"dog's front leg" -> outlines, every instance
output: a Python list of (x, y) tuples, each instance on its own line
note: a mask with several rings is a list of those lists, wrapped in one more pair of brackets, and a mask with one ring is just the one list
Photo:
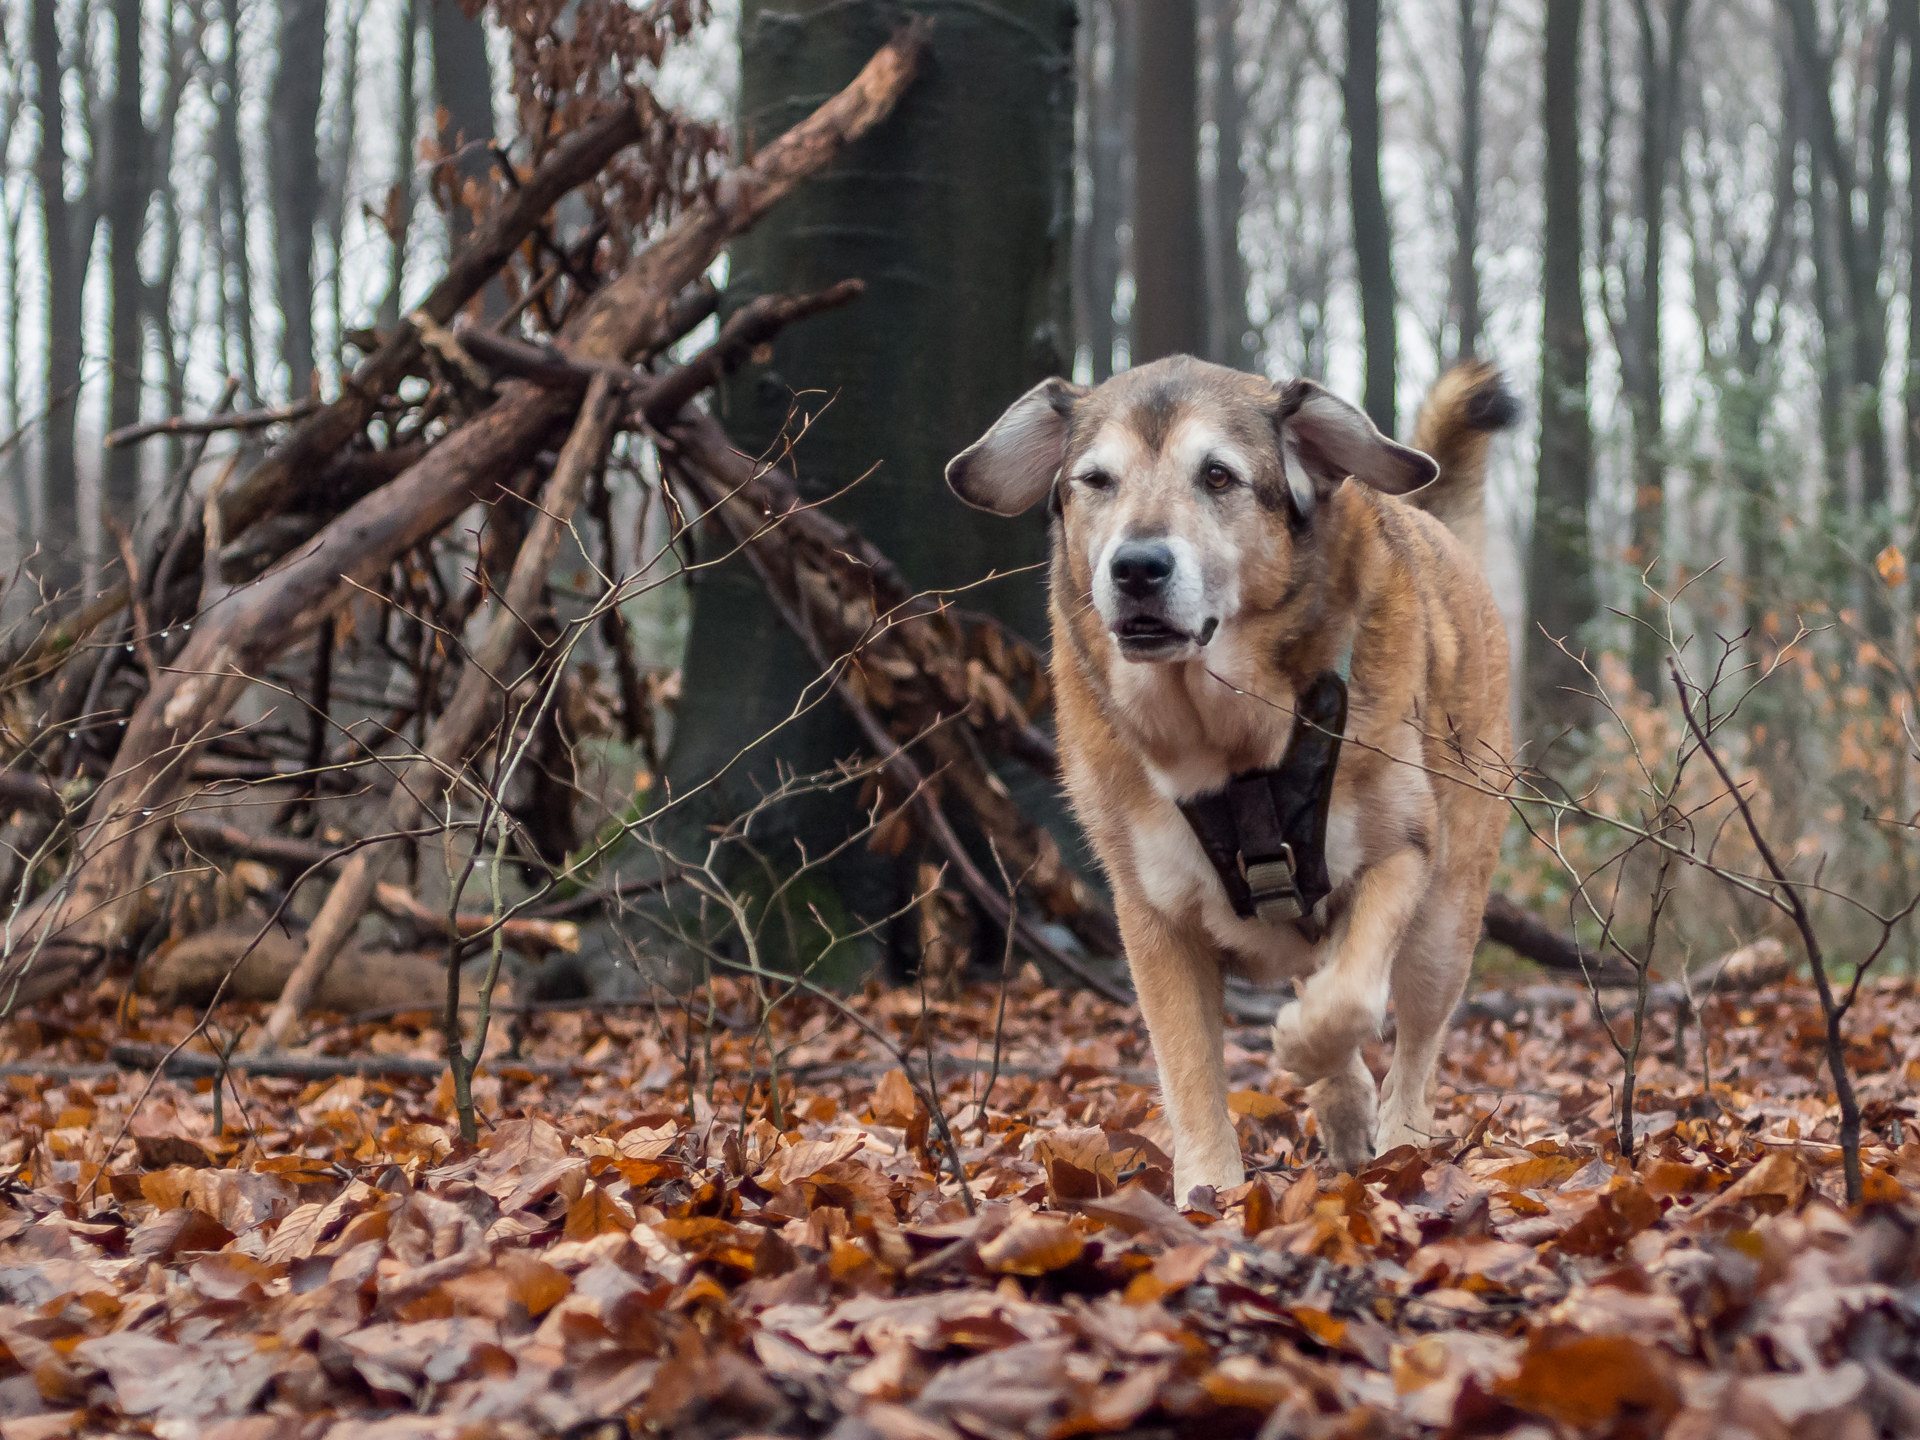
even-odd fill
[(1116, 906), (1136, 991), (1150, 1033), (1174, 1146), (1174, 1190), (1176, 1202), (1184, 1207), (1193, 1187), (1205, 1185), (1222, 1191), (1242, 1183), (1244, 1176), (1238, 1140), (1228, 1108), (1223, 1046), (1224, 981), (1217, 953), (1198, 926), (1174, 923), (1139, 901), (1122, 898)]
[(1422, 852), (1409, 848), (1397, 852), (1361, 875), (1347, 918), (1334, 937), (1332, 957), (1300, 987), (1300, 998), (1280, 1009), (1272, 1034), (1277, 1062), (1311, 1087), (1310, 1096), (1330, 1158), (1341, 1170), (1353, 1171), (1372, 1154), (1377, 1101), (1373, 1078), (1358, 1054), (1361, 1043), (1379, 1031), (1386, 1012), (1395, 955), (1427, 885), (1428, 859)]

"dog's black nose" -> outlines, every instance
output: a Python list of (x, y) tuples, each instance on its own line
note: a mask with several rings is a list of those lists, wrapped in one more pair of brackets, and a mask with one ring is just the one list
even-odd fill
[(1163, 588), (1172, 577), (1175, 561), (1171, 548), (1161, 541), (1129, 541), (1118, 547), (1111, 562), (1111, 577), (1120, 591), (1131, 598), (1146, 598)]

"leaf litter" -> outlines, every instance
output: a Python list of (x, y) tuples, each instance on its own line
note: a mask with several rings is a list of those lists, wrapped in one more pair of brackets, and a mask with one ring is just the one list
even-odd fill
[[(1031, 970), (1013, 981), (997, 1055), (998, 989), (941, 1002), (875, 987), (840, 1004), (792, 994), (764, 1017), (748, 989), (723, 981), (677, 1004), (521, 1016), (519, 1051), (493, 1046), (477, 1087), (487, 1122), (477, 1148), (460, 1144), (445, 1082), (367, 1074), (315, 1082), (232, 1074), (216, 1134), (210, 1082), (102, 1072), (110, 1042), (182, 1040), (199, 1018), (184, 1010), (121, 1024), (112, 990), (70, 996), (1, 1026), (0, 1440), (103, 1433), (252, 1440), (406, 1436), (771, 1435), (842, 1440), (1062, 1440), (1075, 1436), (1852, 1436), (1920, 1435), (1920, 1143), (1909, 1137), (1920, 1070), (1920, 995), (1906, 979), (1866, 987), (1852, 1053), (1868, 1113), (1866, 1204), (1845, 1208), (1813, 993), (1796, 984), (1709, 1002), (1682, 1034), (1655, 1016), (1634, 1162), (1616, 1143), (1606, 1037), (1584, 1009), (1460, 1024), (1444, 1054), (1434, 1143), (1384, 1154), (1353, 1177), (1329, 1171), (1302, 1095), (1247, 1029), (1229, 1034), (1231, 1100), (1251, 1179), (1182, 1213), (1171, 1205), (1170, 1144), (1137, 1011), (1045, 988)], [(321, 1032), (317, 1053), (430, 1056), (445, 1050), (427, 1015)], [(942, 1137), (950, 1131), (968, 1181), (963, 1195)]]

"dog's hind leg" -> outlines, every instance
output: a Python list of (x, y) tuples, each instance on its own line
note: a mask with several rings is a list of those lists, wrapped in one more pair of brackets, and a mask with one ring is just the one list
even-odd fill
[(1454, 1010), (1466, 986), (1479, 929), (1479, 908), (1474, 906), (1469, 927), (1457, 901), (1431, 896), (1429, 906), (1409, 928), (1393, 970), (1392, 991), (1396, 1017), (1395, 1053), (1381, 1092), (1378, 1139), (1382, 1151), (1404, 1144), (1423, 1146), (1434, 1141), (1433, 1094), (1437, 1061)]

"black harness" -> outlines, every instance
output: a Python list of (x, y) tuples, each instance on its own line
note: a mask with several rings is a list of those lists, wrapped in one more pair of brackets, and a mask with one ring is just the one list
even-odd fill
[(1180, 807), (1223, 885), (1236, 913), (1243, 918), (1293, 923), (1312, 941), (1323, 933), (1311, 912), (1332, 889), (1325, 857), (1326, 824), (1346, 715), (1351, 651), (1343, 655), (1339, 671), (1321, 671), (1297, 698), (1294, 722), (1285, 754), (1277, 766), (1238, 773), (1220, 791), (1184, 801)]

